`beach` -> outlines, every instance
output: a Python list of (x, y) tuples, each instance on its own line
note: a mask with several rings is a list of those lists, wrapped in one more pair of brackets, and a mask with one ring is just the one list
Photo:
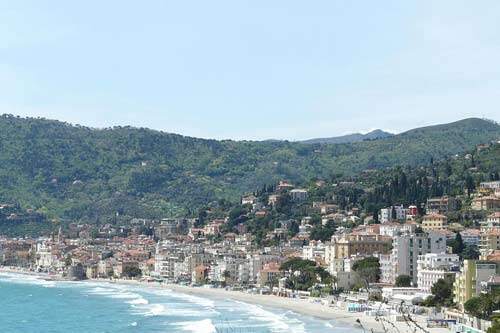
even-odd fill
[[(240, 291), (232, 291), (220, 288), (193, 287), (174, 284), (162, 284), (157, 285), (150, 283), (126, 280), (115, 280), (115, 283), (128, 284), (143, 284), (152, 285), (158, 288), (166, 288), (180, 293), (215, 298), (229, 299), (245, 303), (253, 304), (273, 308), (286, 309), (304, 315), (327, 320), (332, 320), (344, 326), (349, 326), (366, 330), (366, 332), (380, 333), (391, 332), (424, 332), (416, 328), (415, 324), (409, 324), (403, 321), (395, 321), (390, 317), (385, 317), (380, 321), (372, 316), (368, 316), (363, 313), (350, 313), (343, 308), (332, 306), (310, 299), (291, 298), (268, 295), (253, 294)], [(413, 319), (428, 332), (435, 333), (440, 333), (451, 332), (446, 328), (427, 328), (426, 316), (411, 315)]]

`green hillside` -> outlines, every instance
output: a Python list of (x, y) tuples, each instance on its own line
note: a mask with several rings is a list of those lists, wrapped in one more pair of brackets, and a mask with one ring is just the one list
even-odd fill
[(384, 168), (396, 165), (415, 165), (429, 162), (431, 157), (436, 160), (469, 150), (476, 145), (500, 139), (500, 126), (492, 122), (473, 118), (449, 124), (417, 129), (389, 138), (350, 144), (308, 144), (273, 141), (262, 142), (205, 140), (131, 127), (119, 127), (107, 129), (92, 129), (44, 119), (27, 119), (3, 114), (0, 118), (0, 201), (16, 203), (25, 208), (32, 208), (49, 217), (73, 220), (100, 221), (133, 216), (158, 217), (198, 208), (208, 202), (224, 199), (238, 201), (241, 194), (284, 179), (293, 183), (301, 183), (315, 177), (326, 178), (335, 174), (353, 175), (364, 169)]

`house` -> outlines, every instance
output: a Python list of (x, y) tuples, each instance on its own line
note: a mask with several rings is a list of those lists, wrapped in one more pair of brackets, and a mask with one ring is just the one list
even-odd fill
[(275, 205), (277, 201), (280, 196), (281, 195), (270, 195), (268, 199), (268, 205)]
[(495, 190), (500, 189), (500, 181), (492, 181), (490, 182), (481, 182), (479, 188), (480, 193), (488, 195), (493, 194)]
[(488, 232), (492, 230), (500, 230), (500, 212), (496, 212), (496, 213), (491, 214), (487, 217), (486, 221), (482, 221), (480, 222), (480, 226), (481, 232)]
[(444, 214), (452, 211), (456, 211), (460, 206), (460, 201), (455, 198), (447, 196), (432, 198), (427, 199), (426, 208), (426, 214)]
[(424, 216), (422, 222), (422, 228), (424, 232), (435, 231), (446, 230), (447, 228), (447, 218), (445, 215), (437, 214), (430, 214)]
[(490, 210), (495, 209), (500, 207), (500, 198), (495, 197), (491, 196), (485, 196), (487, 197), (482, 197), (474, 198), (472, 201), (471, 208), (474, 210)]
[(195, 267), (194, 268), (192, 272), (192, 278), (191, 282), (198, 285), (203, 284), (207, 281), (208, 277), (208, 274), (209, 266), (200, 265)]
[(491, 230), (486, 232), (481, 233), (480, 238), (479, 249), (482, 256), (484, 256), (492, 253), (496, 251), (500, 250), (500, 230), (494, 229)]
[(405, 220), (407, 211), (404, 207), (403, 205), (394, 205), (396, 206), (391, 206), (380, 210), (378, 218), (380, 223), (384, 223), (397, 220)]
[(284, 181), (280, 181), (279, 186), (278, 184), (278, 189), (281, 190), (285, 190), (292, 189), (294, 186)]
[(461, 236), (464, 243), (465, 244), (471, 246), (478, 246), (480, 241), (481, 231), (477, 229), (468, 229), (461, 232), (460, 233)]
[(242, 205), (244, 205), (248, 204), (253, 205), (257, 200), (257, 198), (253, 195), (250, 195), (242, 197), (241, 202)]
[(281, 275), (281, 271), (279, 269), (279, 265), (280, 264), (271, 262), (272, 263), (265, 264), (263, 269), (259, 270), (258, 273), (257, 277), (258, 285), (260, 288), (267, 287), (265, 286), (273, 287), (278, 285), (278, 279), (279, 279)]
[(307, 200), (308, 196), (308, 191), (304, 189), (294, 189), (290, 191), (290, 195), (293, 201), (303, 201)]

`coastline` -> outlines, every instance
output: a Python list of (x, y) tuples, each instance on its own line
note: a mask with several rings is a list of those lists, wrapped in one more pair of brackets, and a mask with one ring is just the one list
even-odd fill
[[(251, 294), (239, 291), (231, 291), (223, 289), (199, 287), (192, 287), (173, 284), (164, 284), (150, 283), (143, 281), (115, 279), (114, 280), (104, 279), (91, 279), (79, 281), (83, 283), (87, 282), (96, 282), (125, 285), (144, 286), (152, 288), (168, 289), (179, 293), (197, 296), (203, 296), (211, 298), (229, 299), (234, 301), (278, 309), (284, 309), (289, 310), (295, 313), (324, 320), (330, 320), (336, 323), (341, 327), (350, 327), (374, 333), (382, 333), (396, 331), (400, 333), (410, 332), (414, 332), (415, 326), (410, 326), (405, 322), (401, 322), (390, 320), (392, 324), (386, 322), (382, 323), (374, 317), (365, 315), (364, 313), (350, 313), (343, 308), (326, 305), (321, 302), (315, 302), (310, 299), (295, 299), (270, 295)], [(68, 281), (58, 276), (42, 273), (31, 272), (26, 270), (1, 267), (0, 272), (28, 275), (58, 281)], [(450, 332), (448, 329), (440, 328), (426, 328), (427, 332), (438, 333)], [(422, 327), (426, 327), (426, 318), (423, 316), (412, 316)]]
[[(185, 294), (215, 298), (229, 299), (234, 301), (278, 309), (285, 309), (302, 315), (324, 320), (330, 320), (336, 322), (341, 327), (355, 328), (361, 331), (376, 333), (396, 332), (403, 333), (414, 333), (416, 328), (413, 324), (411, 327), (405, 322), (390, 320), (391, 323), (378, 321), (375, 317), (365, 315), (364, 313), (350, 313), (343, 308), (326, 305), (320, 302), (314, 302), (309, 299), (295, 299), (270, 295), (251, 294), (239, 291), (233, 291), (217, 288), (193, 287), (185, 286), (174, 284), (157, 284), (131, 280), (114, 280), (110, 283), (133, 285), (143, 285), (155, 288), (162, 288)], [(425, 328), (427, 332), (434, 333), (440, 333), (451, 332), (446, 328), (427, 328), (426, 317), (412, 315), (412, 317), (420, 326)], [(109, 280), (96, 279), (91, 281), (111, 282)], [(384, 320), (389, 320), (386, 316)], [(358, 318), (361, 325), (357, 322)]]

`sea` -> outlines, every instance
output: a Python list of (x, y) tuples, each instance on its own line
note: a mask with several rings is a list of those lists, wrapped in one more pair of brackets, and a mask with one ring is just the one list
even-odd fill
[(243, 333), (249, 332), (262, 333), (272, 333), (330, 332), (334, 333), (361, 332), (356, 329), (340, 325), (335, 322), (308, 317), (283, 309), (270, 308), (221, 298), (200, 297), (181, 293), (159, 287), (143, 285), (124, 285), (112, 283), (87, 281), (83, 282), (54, 281), (35, 276), (14, 273), (0, 272), (0, 332), (71, 332), (75, 333), (86, 332), (152, 332)]

